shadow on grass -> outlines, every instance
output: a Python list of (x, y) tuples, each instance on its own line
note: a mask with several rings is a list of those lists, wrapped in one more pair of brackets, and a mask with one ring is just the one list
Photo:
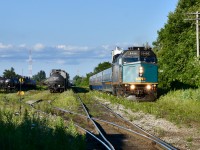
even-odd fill
[(193, 89), (197, 89), (198, 87), (193, 85), (187, 84), (184, 83), (177, 80), (174, 81), (170, 83), (170, 88), (163, 88), (165, 87), (161, 88), (158, 88), (158, 98), (161, 96), (165, 95), (172, 90), (180, 90)]
[(89, 91), (89, 89), (81, 87), (75, 87), (75, 86), (71, 88), (77, 93), (88, 93)]
[(16, 122), (16, 116), (13, 116), (13, 114), (9, 113), (0, 112), (0, 149), (3, 150), (33, 150), (37, 149), (48, 150), (57, 150), (68, 149), (70, 150), (85, 149), (85, 140), (83, 136), (77, 134), (73, 134), (65, 128), (64, 123), (60, 122), (53, 127), (49, 127), (49, 121), (46, 119), (40, 119), (39, 117), (35, 118), (30, 118), (26, 113), (23, 117), (22, 122)]
[(177, 80), (173, 81), (170, 85), (172, 87), (170, 88), (174, 90), (187, 89), (196, 89), (199, 87), (190, 84), (186, 84)]

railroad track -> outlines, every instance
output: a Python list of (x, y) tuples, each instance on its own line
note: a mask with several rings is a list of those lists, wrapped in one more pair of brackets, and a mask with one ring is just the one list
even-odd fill
[[(108, 149), (110, 150), (119, 149), (170, 149), (175, 150), (176, 148), (154, 136), (148, 133), (136, 125), (123, 118), (119, 115), (114, 112), (103, 104), (95, 100), (95, 104), (88, 104), (84, 103), (80, 96), (76, 94), (81, 106), (85, 113), (85, 115), (80, 111), (81, 113), (74, 112), (60, 108), (56, 107), (52, 107), (53, 113), (63, 117), (66, 120), (72, 119), (75, 123), (75, 125), (80, 132), (86, 134), (88, 145), (87, 149)], [(97, 112), (104, 112), (97, 114), (98, 117), (94, 117), (94, 109)], [(35, 104), (33, 103), (30, 105), (32, 106)], [(43, 113), (42, 111), (38, 110)]]
[[(95, 103), (91, 104), (87, 104), (83, 102), (81, 98), (77, 94), (77, 98), (80, 102), (85, 111), (86, 115), (80, 114), (62, 109), (59, 108), (55, 108), (58, 110), (67, 113), (73, 114), (82, 118), (89, 119), (92, 123), (93, 121), (95, 125), (101, 129), (96, 129), (101, 131), (100, 135), (102, 134), (106, 140), (107, 141), (109, 141), (109, 145), (111, 144), (110, 148), (119, 149), (170, 149), (175, 150), (176, 148), (156, 137), (150, 134), (142, 129), (138, 126), (130, 122), (114, 112), (106, 106), (103, 104), (95, 100)], [(92, 113), (94, 110), (98, 112), (105, 112), (103, 113), (97, 113), (99, 117), (94, 117), (93, 113)], [(86, 98), (85, 95), (84, 98)], [(76, 120), (78, 119), (73, 119)]]

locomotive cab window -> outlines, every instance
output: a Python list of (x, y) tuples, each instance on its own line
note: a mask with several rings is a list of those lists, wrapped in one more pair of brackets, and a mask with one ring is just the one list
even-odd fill
[(140, 61), (142, 61), (150, 63), (156, 63), (157, 61), (155, 57), (142, 57), (141, 56)]
[(123, 60), (123, 62), (124, 64), (129, 63), (135, 62), (139, 61), (139, 58), (137, 57), (125, 57)]

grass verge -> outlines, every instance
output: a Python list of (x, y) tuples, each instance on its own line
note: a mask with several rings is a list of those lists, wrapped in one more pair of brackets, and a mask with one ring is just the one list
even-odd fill
[(153, 114), (154, 115), (158, 118), (164, 118), (178, 125), (183, 124), (189, 126), (194, 126), (200, 128), (200, 116), (199, 118), (200, 110), (200, 89), (189, 89), (187, 90), (182, 90), (172, 91), (163, 96), (162, 96), (155, 102), (135, 102), (128, 100), (124, 98), (118, 98), (114, 96), (103, 93), (102, 93), (95, 91), (90, 92), (91, 95), (101, 97), (99, 98), (107, 99), (112, 103), (117, 104), (121, 104), (125, 106), (125, 108), (130, 109), (134, 112), (141, 111), (145, 113)]

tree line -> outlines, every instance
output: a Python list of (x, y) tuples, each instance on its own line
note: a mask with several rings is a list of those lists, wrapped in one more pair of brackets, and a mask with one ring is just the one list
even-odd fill
[(195, 12), (200, 10), (200, 0), (179, 0), (176, 8), (174, 12), (170, 12), (168, 16), (168, 20), (164, 27), (159, 30), (157, 40), (153, 44), (153, 49), (156, 53), (158, 58), (159, 74), (159, 83), (160, 87), (178, 89), (183, 88), (200, 87), (200, 58), (196, 56), (196, 30), (195, 21), (186, 21), (185, 19), (189, 17), (195, 18), (197, 16), (188, 16), (187, 13)]
[[(16, 73), (14, 68), (12, 67), (9, 69), (5, 69), (3, 73), (3, 76), (1, 77), (8, 78), (19, 78), (22, 76)], [(46, 79), (46, 75), (45, 71), (42, 70), (40, 71), (35, 75), (33, 75), (32, 79), (36, 81), (36, 82), (40, 82)]]

